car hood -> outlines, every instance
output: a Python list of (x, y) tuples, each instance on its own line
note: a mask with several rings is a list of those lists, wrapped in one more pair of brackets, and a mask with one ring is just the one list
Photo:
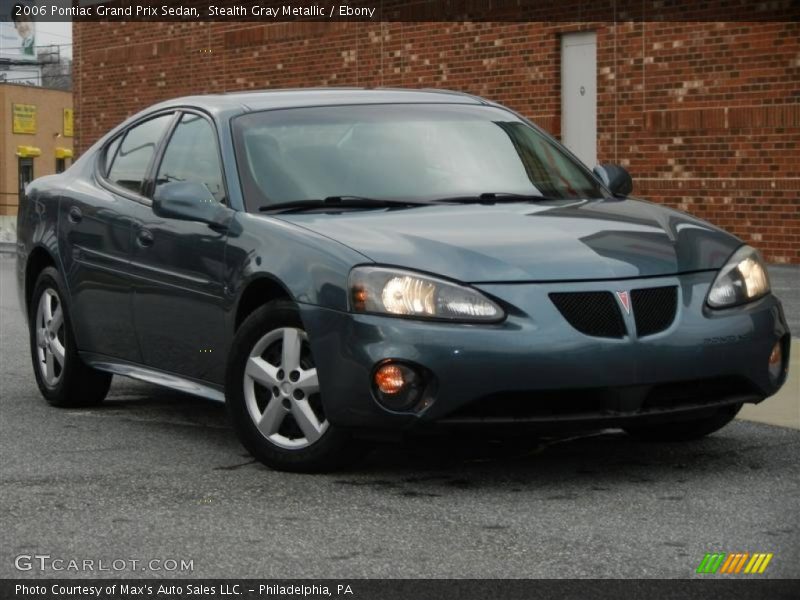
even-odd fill
[(741, 242), (733, 236), (699, 219), (649, 202), (627, 199), (536, 203), (517, 203), (486, 205), (439, 205), (410, 208), (286, 214), (278, 217), (347, 245), (376, 263), (399, 266), (434, 273), (465, 282), (556, 281), (630, 278), (667, 275), (720, 268)]

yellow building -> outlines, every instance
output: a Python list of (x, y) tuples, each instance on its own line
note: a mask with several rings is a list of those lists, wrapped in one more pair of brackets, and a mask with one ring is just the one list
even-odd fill
[(15, 241), (17, 209), (20, 195), (26, 185), (35, 178), (62, 171), (71, 163), (73, 151), (73, 102), (71, 92), (24, 85), (0, 83), (0, 242)]

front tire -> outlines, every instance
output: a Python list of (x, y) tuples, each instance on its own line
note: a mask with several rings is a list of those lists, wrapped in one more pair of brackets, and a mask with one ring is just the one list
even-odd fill
[(234, 339), (226, 373), (226, 401), (233, 424), (240, 441), (255, 458), (273, 469), (296, 472), (323, 472), (339, 468), (354, 459), (358, 451), (351, 435), (328, 422), (322, 402), (316, 368), (302, 321), (295, 305), (285, 301), (274, 301), (256, 310), (242, 324)]
[(657, 425), (625, 428), (626, 432), (633, 437), (645, 441), (670, 442), (678, 442), (696, 440), (717, 431), (725, 426), (733, 420), (743, 405), (741, 403), (719, 408), (713, 415), (699, 419), (661, 424)]
[(42, 394), (51, 405), (62, 407), (83, 407), (96, 405), (103, 401), (110, 387), (112, 375), (92, 369), (84, 364), (79, 357), (66, 302), (65, 286), (59, 272), (54, 267), (46, 267), (38, 276), (29, 307), (29, 331), (31, 355), (36, 382)]

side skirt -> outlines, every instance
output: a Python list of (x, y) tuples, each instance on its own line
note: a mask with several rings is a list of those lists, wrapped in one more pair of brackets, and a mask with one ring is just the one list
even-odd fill
[(208, 383), (182, 377), (155, 369), (93, 353), (79, 352), (80, 358), (88, 365), (98, 370), (143, 381), (215, 401), (224, 403), (225, 399), (223, 389)]

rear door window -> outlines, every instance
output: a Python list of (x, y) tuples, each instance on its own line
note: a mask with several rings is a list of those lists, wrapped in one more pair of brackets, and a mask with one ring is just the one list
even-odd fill
[(168, 127), (173, 117), (172, 113), (153, 118), (130, 129), (125, 135), (120, 144), (107, 175), (108, 180), (118, 186), (135, 193), (140, 194), (147, 171), (160, 141)]

